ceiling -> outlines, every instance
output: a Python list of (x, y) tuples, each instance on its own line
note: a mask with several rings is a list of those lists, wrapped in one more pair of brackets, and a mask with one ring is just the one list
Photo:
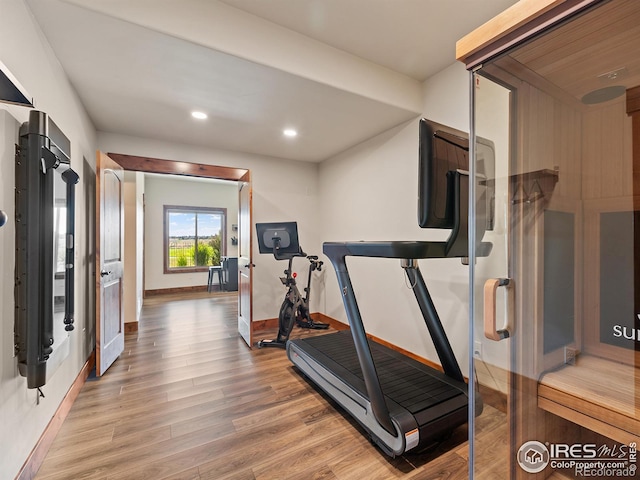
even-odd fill
[(604, 89), (619, 87), (620, 94), (624, 94), (626, 89), (640, 85), (640, 58), (636, 53), (640, 44), (640, 11), (637, 0), (617, 0), (606, 3), (537, 39), (522, 46), (496, 62), (498, 65), (507, 64), (506, 69), (514, 68), (508, 62), (514, 60), (527, 69), (559, 88), (579, 102), (587, 94)]
[[(421, 114), (423, 109), (422, 84), (425, 79), (455, 62), (455, 41), (516, 2), (507, 0), (152, 0), (26, 0), (98, 131), (116, 133), (316, 163)], [(189, 114), (195, 109), (209, 114), (205, 121), (195, 121)], [(299, 132), (296, 138), (284, 138), (282, 130), (289, 127)]]

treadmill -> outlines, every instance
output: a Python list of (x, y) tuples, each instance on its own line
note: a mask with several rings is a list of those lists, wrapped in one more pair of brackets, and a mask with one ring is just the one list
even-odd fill
[[(327, 242), (322, 249), (334, 266), (351, 330), (288, 341), (286, 350), (290, 360), (301, 372), (345, 409), (367, 432), (372, 440), (387, 454), (393, 457), (412, 450), (418, 451), (445, 437), (468, 419), (468, 388), (436, 310), (418, 265), (418, 261), (436, 258), (461, 258), (464, 264), (468, 256), (469, 143), (467, 134), (421, 118), (419, 129), (419, 223), (421, 227), (451, 228), (451, 234), (446, 241)], [(347, 268), (346, 257), (398, 258), (414, 293), (443, 369), (439, 371), (372, 340), (368, 339)], [(479, 218), (485, 215), (491, 204), (489, 182), (481, 181), (476, 183), (483, 196), (477, 207)], [(488, 256), (492, 244), (480, 243), (477, 256)], [(480, 240), (486, 228), (493, 223), (489, 221), (478, 223), (476, 234)], [(482, 413), (482, 400), (478, 394), (474, 414)], [(485, 142), (489, 156), (493, 153), (491, 142)]]

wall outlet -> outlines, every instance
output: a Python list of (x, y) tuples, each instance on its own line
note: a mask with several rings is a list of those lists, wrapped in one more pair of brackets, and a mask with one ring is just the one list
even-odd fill
[(565, 346), (564, 349), (564, 363), (568, 365), (575, 365), (578, 352), (575, 348)]
[(482, 343), (479, 341), (474, 341), (474, 349), (473, 354), (474, 358), (482, 359)]

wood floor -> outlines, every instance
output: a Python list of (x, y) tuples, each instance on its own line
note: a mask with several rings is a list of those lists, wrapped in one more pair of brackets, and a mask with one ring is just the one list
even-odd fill
[[(123, 354), (102, 378), (87, 380), (51, 448), (36, 478), (40, 480), (68, 479), (239, 480), (294, 479), (354, 480), (393, 479), (467, 479), (467, 432), (465, 427), (458, 428), (447, 441), (426, 452), (391, 459), (370, 443), (350, 417), (342, 413), (333, 401), (319, 393), (296, 372), (282, 349), (248, 349), (237, 334), (236, 295), (227, 293), (175, 295), (146, 299), (138, 332), (127, 335)], [(479, 433), (495, 448), (500, 464), (507, 461), (496, 446), (506, 442), (505, 414), (487, 405), (478, 425)], [(319, 334), (296, 328), (292, 336)], [(270, 338), (276, 334), (272, 331), (260, 336)], [(507, 478), (489, 474), (487, 478)]]

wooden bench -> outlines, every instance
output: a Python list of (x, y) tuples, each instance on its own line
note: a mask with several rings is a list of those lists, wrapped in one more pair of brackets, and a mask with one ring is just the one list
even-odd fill
[(538, 386), (538, 406), (543, 409), (621, 443), (628, 444), (632, 442), (640, 443), (640, 369), (632, 366), (588, 355), (581, 355), (574, 366), (567, 366), (556, 371), (546, 373), (540, 378)]

